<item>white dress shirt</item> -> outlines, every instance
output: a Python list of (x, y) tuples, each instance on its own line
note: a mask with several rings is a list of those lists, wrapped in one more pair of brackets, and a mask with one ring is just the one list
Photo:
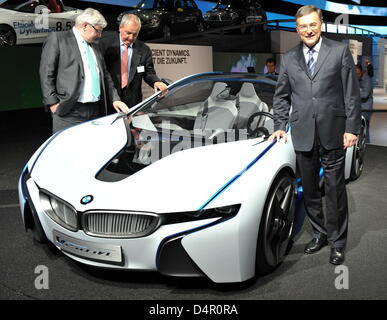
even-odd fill
[[(321, 47), (322, 39), (322, 38), (321, 35), (319, 40), (313, 47), (314, 52), (313, 53), (313, 58), (317, 63), (318, 55)], [(309, 59), (309, 54), (310, 48), (304, 44), (303, 45), (303, 52), (305, 59), (307, 65), (308, 65)]]
[[(95, 102), (101, 99), (93, 97), (92, 93), (92, 76), (90, 68), (88, 63), (86, 50), (84, 46), (84, 41), (85, 41), (77, 29), (73, 26), (73, 31), (80, 51), (83, 63), (84, 73), (85, 78), (82, 84), (79, 97), (78, 102), (84, 103)], [(92, 47), (90, 47), (92, 55), (96, 63), (98, 66), (98, 62), (95, 55), (94, 51)], [(99, 73), (99, 67), (98, 70)]]

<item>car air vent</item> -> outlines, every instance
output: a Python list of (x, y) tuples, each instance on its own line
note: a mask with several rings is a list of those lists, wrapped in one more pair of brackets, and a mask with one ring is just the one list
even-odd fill
[(85, 213), (82, 220), (83, 230), (89, 235), (98, 237), (121, 238), (128, 238), (145, 236), (153, 232), (159, 226), (159, 218), (157, 215), (149, 213), (103, 211), (91, 211)]

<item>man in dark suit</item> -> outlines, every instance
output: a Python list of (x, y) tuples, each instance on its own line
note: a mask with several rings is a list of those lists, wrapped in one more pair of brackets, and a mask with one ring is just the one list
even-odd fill
[[(104, 60), (95, 44), (96, 39), (100, 38), (103, 29), (107, 24), (103, 16), (96, 10), (88, 8), (77, 17), (73, 29), (65, 32), (51, 32), (43, 46), (40, 65), (40, 77), (44, 106), (51, 111), (53, 118), (53, 133), (67, 127), (105, 115), (109, 106), (113, 105), (116, 111), (128, 112), (128, 108), (125, 103), (121, 102), (110, 75), (106, 68)], [(108, 94), (110, 100), (106, 99)]]
[[(296, 152), (296, 159), (304, 189), (304, 202), (313, 231), (313, 239), (305, 246), (305, 253), (313, 254), (329, 243), (331, 247), (329, 263), (340, 264), (344, 263), (348, 224), (348, 209), (344, 173), (346, 148), (353, 146), (356, 142), (361, 126), (359, 87), (355, 72), (354, 62), (347, 45), (321, 37), (322, 17), (321, 10), (313, 6), (304, 6), (299, 9), (296, 15), (297, 30), (302, 42), (282, 56), (280, 73), (274, 98), (275, 131), (270, 138), (270, 141), (276, 140), (286, 142), (286, 123), (290, 121), (292, 141)], [(324, 184), (326, 199), (326, 213), (325, 218), (322, 209), (322, 199), (319, 187), (319, 172), (321, 164), (324, 170)]]
[(265, 65), (266, 67), (265, 75), (267, 75), (278, 76), (279, 74), (276, 70), (276, 61), (272, 58), (268, 58), (266, 61)]
[(110, 73), (115, 86), (122, 100), (130, 107), (131, 107), (142, 101), (142, 93), (141, 86), (143, 80), (150, 86), (157, 90), (166, 91), (167, 87), (157, 76), (154, 67), (151, 49), (137, 38), (141, 28), (141, 20), (135, 14), (125, 14), (122, 18), (119, 28), (119, 34), (113, 34), (103, 38), (99, 42), (100, 49), (105, 59), (107, 68)]

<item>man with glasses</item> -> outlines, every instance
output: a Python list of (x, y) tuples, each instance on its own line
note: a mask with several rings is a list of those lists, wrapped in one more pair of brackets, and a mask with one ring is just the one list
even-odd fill
[(122, 18), (119, 27), (119, 34), (113, 34), (103, 38), (99, 42), (100, 49), (105, 59), (106, 65), (111, 75), (113, 81), (122, 100), (130, 107), (131, 107), (142, 101), (142, 93), (141, 86), (143, 80), (156, 91), (160, 90), (165, 92), (167, 88), (166, 84), (161, 81), (156, 74), (153, 62), (151, 49), (141, 41), (136, 40), (141, 28), (141, 21), (137, 15), (131, 14), (125, 14)]
[(40, 65), (40, 77), (44, 106), (52, 112), (54, 133), (60, 130), (107, 114), (111, 104), (117, 112), (128, 112), (128, 107), (122, 102), (115, 88), (110, 75), (106, 68), (104, 61), (95, 43), (101, 36), (103, 30), (107, 24), (103, 16), (96, 10), (88, 8), (77, 17), (73, 29), (65, 32), (51, 32), (43, 46)]
[[(273, 102), (275, 121), (275, 131), (270, 138), (270, 142), (275, 140), (286, 142), (286, 126), (289, 121), (292, 140), (296, 154), (296, 159), (303, 186), (304, 202), (313, 232), (313, 238), (305, 247), (305, 254), (314, 254), (329, 243), (331, 249), (329, 262), (336, 265), (344, 263), (348, 226), (348, 208), (344, 174), (346, 149), (355, 144), (361, 127), (361, 116), (359, 87), (355, 72), (354, 62), (347, 45), (321, 37), (322, 19), (322, 11), (314, 6), (309, 5), (300, 8), (296, 15), (297, 32), (302, 40), (300, 44), (282, 56), (281, 67)], [(323, 213), (321, 192), (319, 188), (319, 173), (321, 165), (324, 170), (324, 183), (326, 206), (325, 216)]]

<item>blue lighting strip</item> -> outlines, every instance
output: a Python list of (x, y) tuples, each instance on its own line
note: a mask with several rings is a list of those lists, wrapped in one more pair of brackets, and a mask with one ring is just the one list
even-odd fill
[(263, 151), (249, 164), (240, 172), (230, 180), (223, 186), (208, 200), (199, 208), (199, 210), (203, 210), (206, 206), (214, 200), (224, 191), (237, 180), (255, 164), (271, 149), (276, 142), (276, 140), (275, 140)]

